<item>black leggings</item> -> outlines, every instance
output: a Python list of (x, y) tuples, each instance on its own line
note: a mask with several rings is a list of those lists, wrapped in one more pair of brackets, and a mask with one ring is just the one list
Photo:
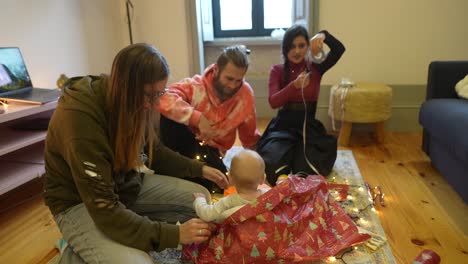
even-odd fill
[[(186, 125), (175, 122), (161, 115), (160, 124), (160, 137), (163, 144), (173, 150), (189, 158), (195, 159), (199, 158), (199, 160), (205, 163), (209, 166), (213, 167), (224, 173), (228, 172), (221, 158), (220, 151), (216, 148), (205, 145), (201, 146), (193, 133), (188, 128)], [(200, 178), (187, 178), (187, 179), (198, 183), (204, 186), (212, 192), (222, 192), (217, 185), (208, 180)]]

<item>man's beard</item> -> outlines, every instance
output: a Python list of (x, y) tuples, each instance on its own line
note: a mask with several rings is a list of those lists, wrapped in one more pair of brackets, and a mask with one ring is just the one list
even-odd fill
[(225, 89), (226, 86), (222, 84), (219, 78), (219, 76), (214, 76), (213, 81), (213, 86), (218, 97), (221, 101), (224, 101), (230, 98), (239, 90), (242, 85), (242, 84), (238, 87), (230, 92), (226, 92)]

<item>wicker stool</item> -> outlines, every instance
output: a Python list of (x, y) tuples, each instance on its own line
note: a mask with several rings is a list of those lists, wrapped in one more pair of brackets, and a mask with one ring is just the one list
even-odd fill
[(384, 122), (390, 118), (391, 114), (392, 88), (384, 84), (359, 82), (353, 88), (343, 88), (336, 85), (331, 88), (329, 111), (329, 116), (337, 120), (343, 120), (338, 141), (339, 146), (347, 146), (349, 142), (352, 127), (352, 123), (376, 123), (375, 130), (378, 143), (384, 142)]

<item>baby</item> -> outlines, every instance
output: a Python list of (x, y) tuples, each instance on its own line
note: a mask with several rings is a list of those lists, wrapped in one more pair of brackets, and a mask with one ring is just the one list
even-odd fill
[(200, 219), (209, 222), (213, 221), (219, 223), (244, 206), (270, 189), (261, 189), (257, 188), (265, 181), (265, 165), (263, 160), (257, 152), (250, 150), (242, 150), (233, 157), (230, 168), (229, 174), (230, 182), (236, 187), (237, 193), (229, 195), (221, 199), (212, 205), (208, 204), (205, 196), (201, 193), (195, 193), (193, 194), (195, 198), (194, 205), (195, 210)]

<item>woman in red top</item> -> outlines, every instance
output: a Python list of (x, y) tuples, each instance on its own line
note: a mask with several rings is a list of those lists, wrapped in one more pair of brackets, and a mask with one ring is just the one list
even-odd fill
[[(268, 181), (274, 185), (279, 175), (293, 173), (299, 173), (329, 175), (335, 162), (337, 150), (336, 139), (327, 133), (321, 122), (315, 119), (316, 107), (320, 89), (320, 84), (323, 74), (336, 64), (346, 49), (342, 43), (326, 31), (320, 31), (309, 40), (308, 32), (303, 26), (295, 25), (288, 29), (284, 36), (282, 44), (282, 54), (284, 58), (284, 63), (273, 66), (270, 73), (269, 86), (269, 102), (272, 108), (279, 108), (277, 116), (271, 121), (262, 137), (258, 143), (257, 150), (266, 162), (266, 169)], [(314, 58), (320, 55), (324, 56), (320, 62), (307, 59), (308, 49)], [(323, 52), (324, 43), (331, 49), (326, 56)], [(306, 124), (306, 132), (305, 141), (303, 136), (304, 124)]]

